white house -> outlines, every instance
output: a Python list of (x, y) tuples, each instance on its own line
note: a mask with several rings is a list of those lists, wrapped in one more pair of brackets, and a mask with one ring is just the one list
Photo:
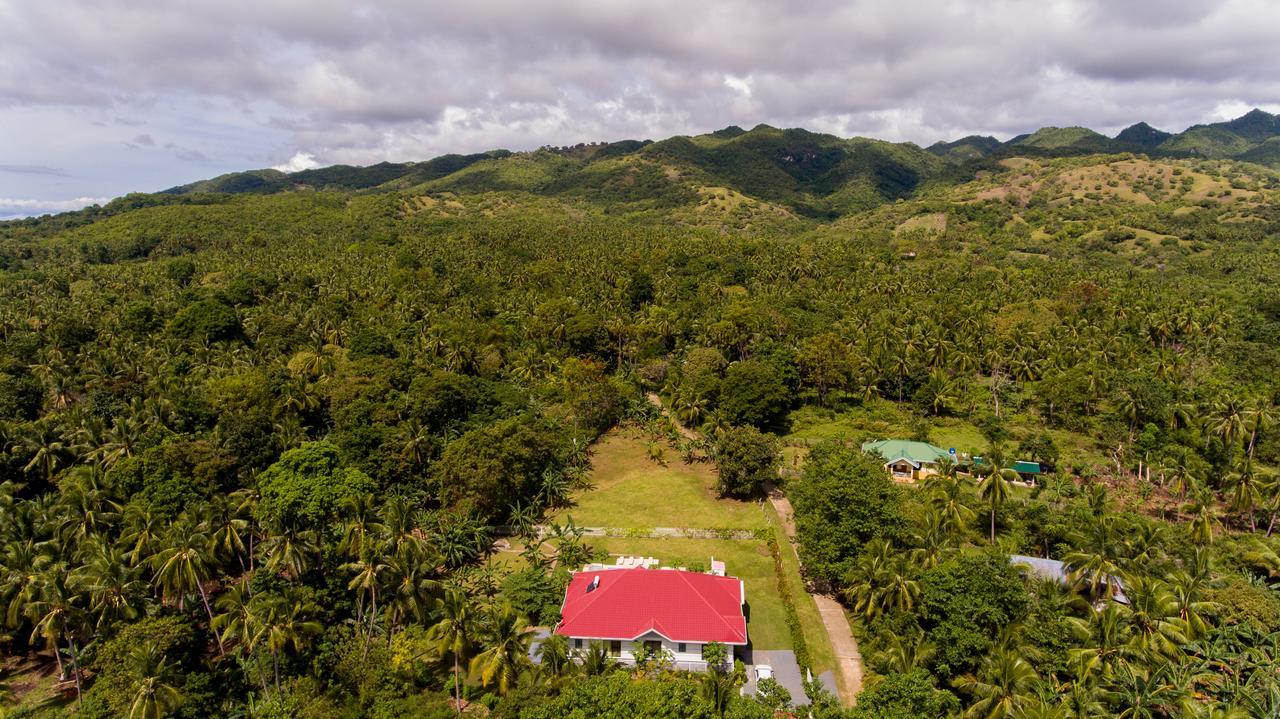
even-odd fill
[(592, 642), (601, 642), (616, 660), (625, 664), (633, 663), (641, 649), (666, 649), (680, 670), (706, 670), (703, 648), (714, 641), (723, 644), (729, 649), (747, 644), (744, 583), (738, 578), (671, 568), (597, 566), (573, 574), (561, 610), (562, 618), (554, 633), (568, 637), (571, 651), (585, 652)]

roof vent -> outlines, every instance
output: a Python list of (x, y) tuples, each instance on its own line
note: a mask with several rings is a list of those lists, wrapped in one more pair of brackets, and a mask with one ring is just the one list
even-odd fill
[(599, 586), (600, 580), (600, 576), (596, 574), (593, 578), (591, 582), (586, 589), (586, 593), (590, 593), (595, 590)]

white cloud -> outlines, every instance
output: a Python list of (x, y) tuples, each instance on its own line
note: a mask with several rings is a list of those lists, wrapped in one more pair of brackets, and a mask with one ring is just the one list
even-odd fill
[(751, 97), (752, 91), (750, 77), (743, 78), (728, 74), (725, 74), (723, 82), (725, 86), (747, 97)]
[(312, 153), (299, 151), (292, 156), (288, 161), (280, 165), (273, 166), (273, 169), (287, 173), (292, 173), (315, 168), (321, 166)]
[(13, 198), (6, 198), (0, 197), (0, 218), (8, 219), (79, 210), (92, 205), (101, 205), (109, 202), (110, 198), (83, 197), (61, 200), (48, 200)]

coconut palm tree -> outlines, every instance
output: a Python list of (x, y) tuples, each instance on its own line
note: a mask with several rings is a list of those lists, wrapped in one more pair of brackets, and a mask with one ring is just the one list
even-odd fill
[(378, 614), (378, 598), (383, 576), (387, 569), (386, 558), (373, 547), (367, 546), (363, 549), (361, 559), (343, 565), (341, 569), (354, 573), (346, 589), (357, 592), (356, 622), (364, 627), (365, 637), (365, 652), (366, 656), (376, 625)]
[(1033, 699), (1032, 690), (1038, 677), (1034, 669), (1017, 650), (1009, 648), (995, 650), (984, 658), (976, 675), (967, 675), (955, 681), (955, 686), (976, 699), (965, 712), (965, 717), (982, 717), (986, 719), (1013, 719)]
[(250, 517), (246, 506), (236, 497), (219, 494), (201, 505), (199, 530), (209, 537), (215, 556), (224, 561), (234, 557), (242, 570), (247, 569), (245, 555), (247, 550), (245, 539), (250, 523)]
[(1173, 658), (1178, 655), (1180, 647), (1189, 641), (1181, 626), (1177, 601), (1163, 581), (1138, 574), (1128, 574), (1125, 579), (1125, 592), (1130, 601), (1128, 622), (1132, 630), (1131, 644), (1134, 655), (1146, 659), (1161, 657)]
[(469, 598), (458, 589), (450, 589), (435, 603), (440, 620), (430, 628), (428, 635), (435, 645), (437, 652), (442, 656), (449, 656), (453, 664), (455, 709), (461, 717), (460, 665), (469, 658), (476, 639), (477, 630), (475, 621), (472, 616)]
[(559, 677), (569, 672), (574, 665), (571, 659), (568, 641), (566, 636), (554, 634), (539, 642), (537, 651), (540, 665), (554, 676)]
[(84, 564), (74, 570), (75, 580), (86, 592), (90, 612), (97, 617), (95, 626), (99, 631), (115, 621), (129, 621), (139, 617), (143, 609), (148, 583), (143, 577), (142, 567), (130, 566), (123, 551), (100, 541), (93, 541), (81, 550)]
[(1097, 612), (1091, 612), (1087, 618), (1069, 617), (1068, 621), (1077, 640), (1085, 645), (1081, 648), (1072, 649), (1067, 653), (1079, 678), (1108, 677), (1114, 674), (1118, 667), (1127, 663), (1133, 633), (1128, 624), (1128, 612), (1117, 604), (1109, 603)]
[(1170, 682), (1169, 665), (1162, 665), (1150, 671), (1128, 664), (1120, 666), (1108, 685), (1105, 694), (1107, 701), (1115, 711), (1116, 719), (1158, 719), (1176, 715), (1183, 707), (1188, 697)]
[(976, 514), (965, 502), (970, 483), (954, 474), (954, 465), (950, 465), (947, 471), (937, 475), (932, 475), (925, 480), (924, 487), (928, 495), (930, 505), (940, 512), (948, 531), (952, 533), (962, 532)]
[(321, 633), (324, 628), (324, 624), (309, 618), (319, 612), (319, 608), (312, 602), (301, 599), (291, 592), (284, 595), (257, 594), (251, 602), (255, 614), (259, 615), (259, 619), (262, 644), (268, 649), (272, 657), (275, 689), (280, 692), (280, 655), (291, 648), (296, 651), (308, 646), (312, 637)]
[(173, 685), (174, 673), (168, 663), (167, 659), (154, 643), (147, 642), (134, 648), (130, 654), (130, 659), (134, 666), (134, 673), (138, 678), (133, 700), (130, 705), (128, 719), (161, 719), (176, 709), (182, 700), (182, 695)]
[(1011, 475), (1016, 476), (1012, 470), (1002, 468), (997, 460), (996, 453), (992, 453), (992, 468), (982, 479), (979, 484), (980, 498), (989, 505), (990, 521), (990, 540), (993, 545), (996, 539), (996, 515), (998, 511), (1012, 496), (1012, 486), (1009, 481)]
[(924, 637), (923, 632), (919, 632), (910, 637), (904, 638), (901, 634), (893, 633), (890, 637), (884, 649), (875, 655), (878, 663), (887, 668), (889, 672), (907, 674), (927, 664), (936, 651), (936, 647)]
[(509, 603), (504, 602), (489, 611), (484, 621), (481, 637), (486, 648), (474, 656), (469, 664), (472, 675), (478, 675), (484, 687), (494, 683), (499, 694), (505, 696), (516, 681), (520, 673), (530, 665), (529, 650), (533, 637), (529, 623), (526, 617), (516, 612)]
[[(166, 547), (153, 557), (154, 581), (168, 599), (176, 599), (181, 610), (186, 596), (194, 591), (198, 593), (212, 625), (213, 614), (205, 584), (215, 576), (215, 569), (208, 536), (198, 531), (188, 520), (173, 525), (172, 531), (166, 536)], [(226, 653), (218, 637), (220, 656)]]
[(1217, 607), (1214, 603), (1202, 599), (1202, 593), (1208, 583), (1206, 578), (1180, 568), (1166, 575), (1167, 586), (1172, 602), (1172, 607), (1176, 610), (1183, 634), (1190, 641), (1198, 641), (1208, 633), (1209, 625), (1205, 615)]
[(75, 665), (75, 676), (78, 695), (80, 686), (80, 675), (76, 654), (75, 637), (83, 615), (83, 596), (63, 564), (56, 564), (46, 569), (39, 575), (37, 591), (30, 602), (25, 605), (25, 613), (32, 623), (31, 641), (41, 638), (53, 653), (58, 667), (60, 681), (66, 680), (66, 671), (58, 644), (64, 640)]
[(1263, 503), (1263, 480), (1256, 474), (1251, 460), (1246, 457), (1243, 461), (1239, 462), (1231, 473), (1226, 477), (1226, 487), (1229, 493), (1231, 507), (1247, 518), (1251, 531), (1257, 531), (1256, 516), (1256, 508)]

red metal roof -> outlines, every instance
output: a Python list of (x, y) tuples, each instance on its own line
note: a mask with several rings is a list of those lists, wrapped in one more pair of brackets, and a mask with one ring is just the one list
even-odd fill
[[(679, 570), (633, 568), (578, 572), (573, 574), (562, 607), (562, 620), (555, 630), (557, 634), (578, 638), (632, 640), (653, 632), (671, 641), (697, 643), (717, 642), (733, 645), (744, 645), (747, 639), (746, 622), (743, 612), (744, 590), (740, 579)], [(587, 589), (598, 576), (599, 584), (593, 591)]]

